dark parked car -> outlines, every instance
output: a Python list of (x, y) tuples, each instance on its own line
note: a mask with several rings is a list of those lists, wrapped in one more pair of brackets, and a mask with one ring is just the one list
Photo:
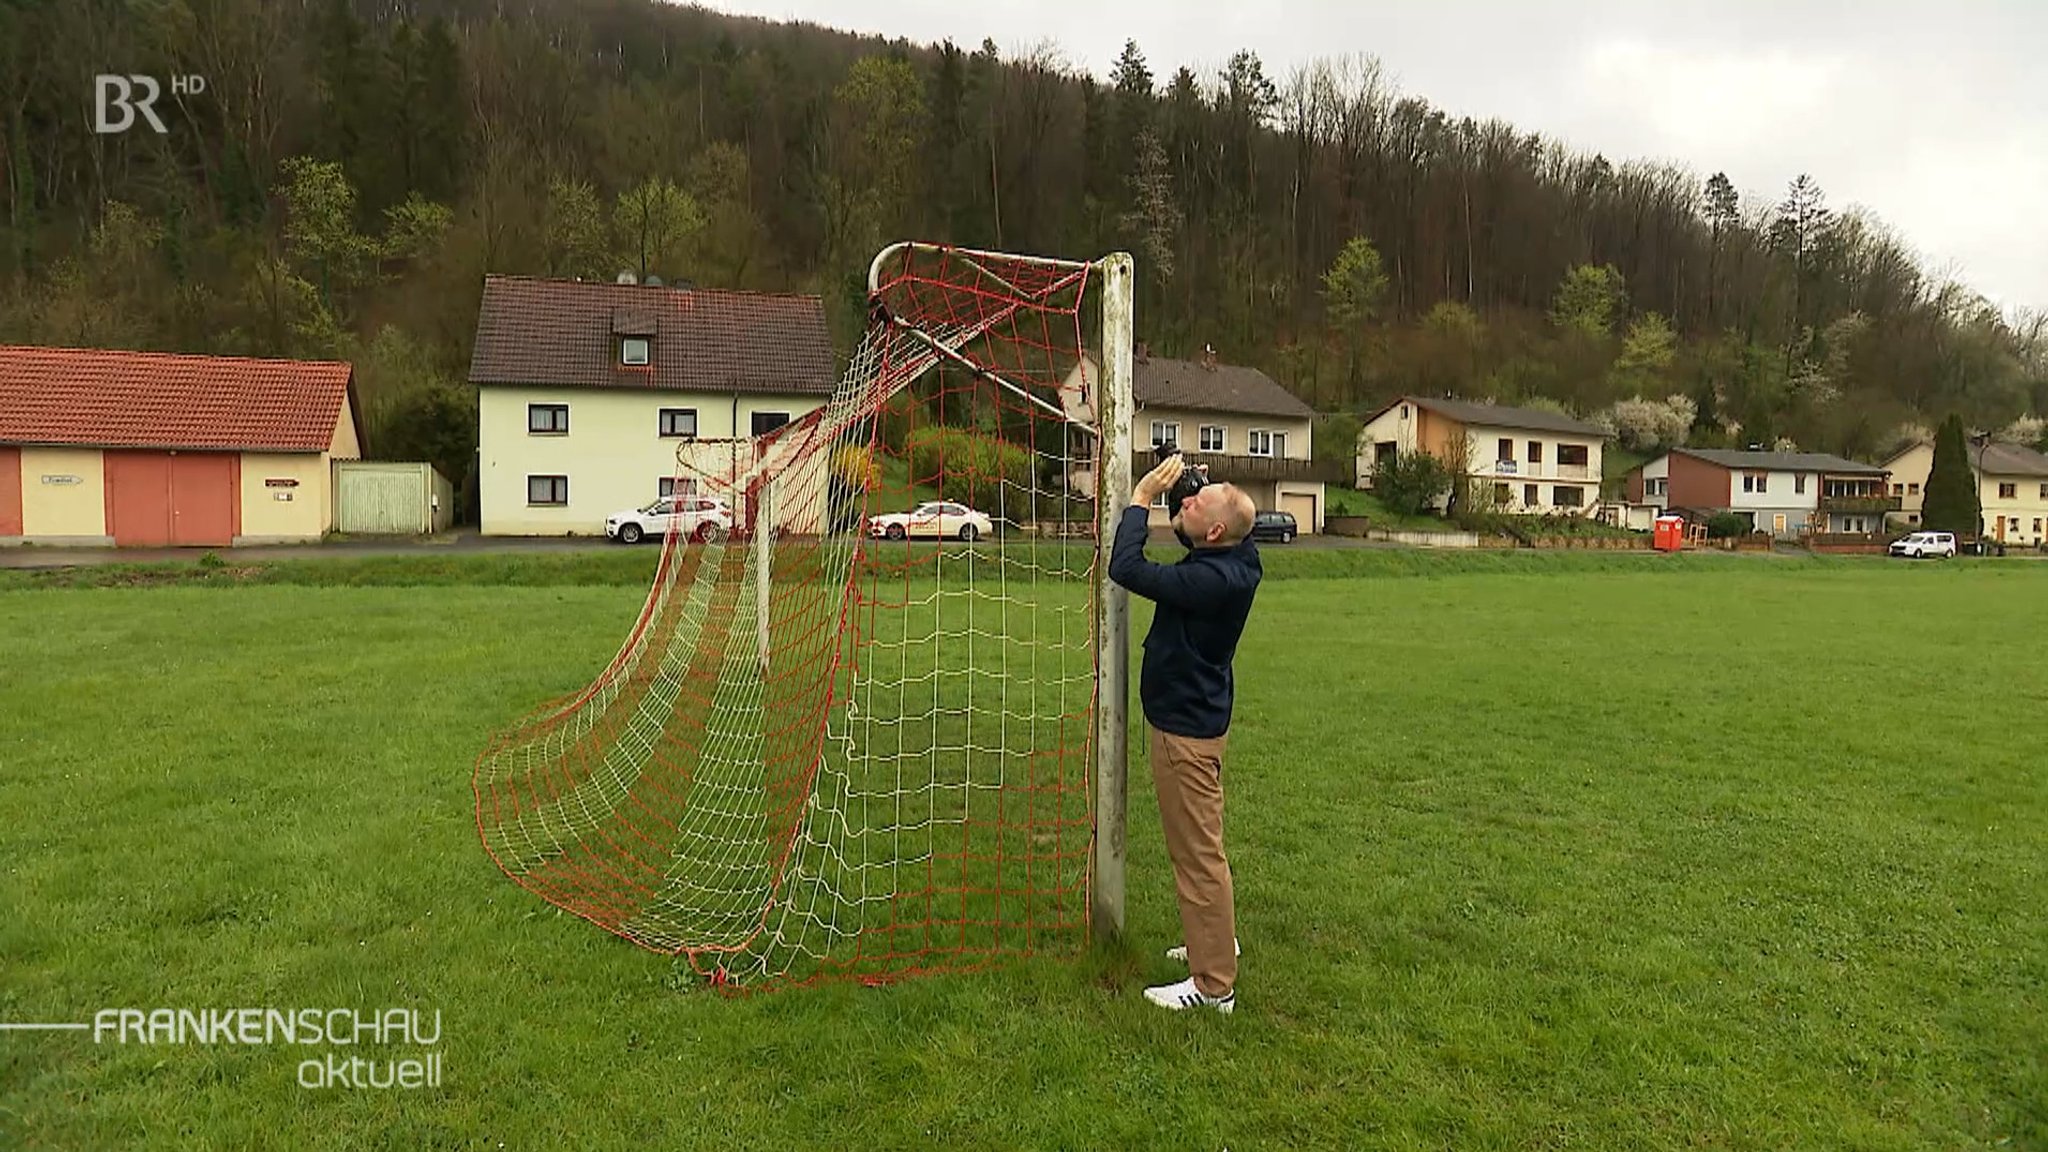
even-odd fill
[(1291, 543), (1298, 534), (1297, 521), (1291, 513), (1280, 511), (1265, 511), (1257, 513), (1251, 535), (1255, 541), (1277, 541), (1281, 543)]

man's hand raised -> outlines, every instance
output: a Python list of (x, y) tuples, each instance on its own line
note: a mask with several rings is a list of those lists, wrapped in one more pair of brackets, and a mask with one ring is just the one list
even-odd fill
[(1149, 507), (1161, 496), (1170, 491), (1185, 469), (1185, 463), (1181, 455), (1177, 453), (1170, 456), (1139, 479), (1134, 485), (1132, 495), (1132, 506)]

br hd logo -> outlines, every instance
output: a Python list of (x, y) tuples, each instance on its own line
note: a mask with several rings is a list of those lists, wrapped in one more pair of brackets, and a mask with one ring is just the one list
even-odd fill
[[(161, 86), (153, 76), (102, 74), (95, 76), (94, 129), (97, 134), (116, 134), (129, 131), (139, 113), (158, 134), (167, 134), (168, 129), (153, 107), (163, 92)], [(171, 89), (174, 95), (197, 95), (205, 90), (205, 79), (198, 75), (172, 76)]]

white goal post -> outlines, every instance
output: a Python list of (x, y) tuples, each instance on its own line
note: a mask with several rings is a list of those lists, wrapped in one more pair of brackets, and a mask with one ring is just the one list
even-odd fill
[[(1129, 753), (1129, 630), (1128, 593), (1109, 578), (1109, 551), (1131, 489), (1134, 335), (1134, 259), (1122, 251), (1088, 262), (945, 247), (955, 257), (1093, 271), (1102, 277), (1101, 304), (1102, 369), (1095, 396), (1088, 405), (1097, 446), (1095, 606), (1099, 643), (1095, 745), (1095, 834), (1092, 866), (1091, 927), (1098, 939), (1120, 938), (1125, 926)], [(903, 242), (883, 249), (870, 265), (869, 291), (877, 290), (888, 261), (907, 248), (938, 251), (942, 246)], [(995, 382), (1033, 403), (1043, 403), (1000, 378)], [(940, 359), (956, 354), (933, 343)]]

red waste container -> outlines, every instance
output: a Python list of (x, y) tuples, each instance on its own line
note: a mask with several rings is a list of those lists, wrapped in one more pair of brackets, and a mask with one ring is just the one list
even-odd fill
[(1674, 552), (1681, 550), (1683, 546), (1685, 520), (1678, 516), (1660, 516), (1654, 521), (1653, 538), (1653, 546), (1657, 551)]

